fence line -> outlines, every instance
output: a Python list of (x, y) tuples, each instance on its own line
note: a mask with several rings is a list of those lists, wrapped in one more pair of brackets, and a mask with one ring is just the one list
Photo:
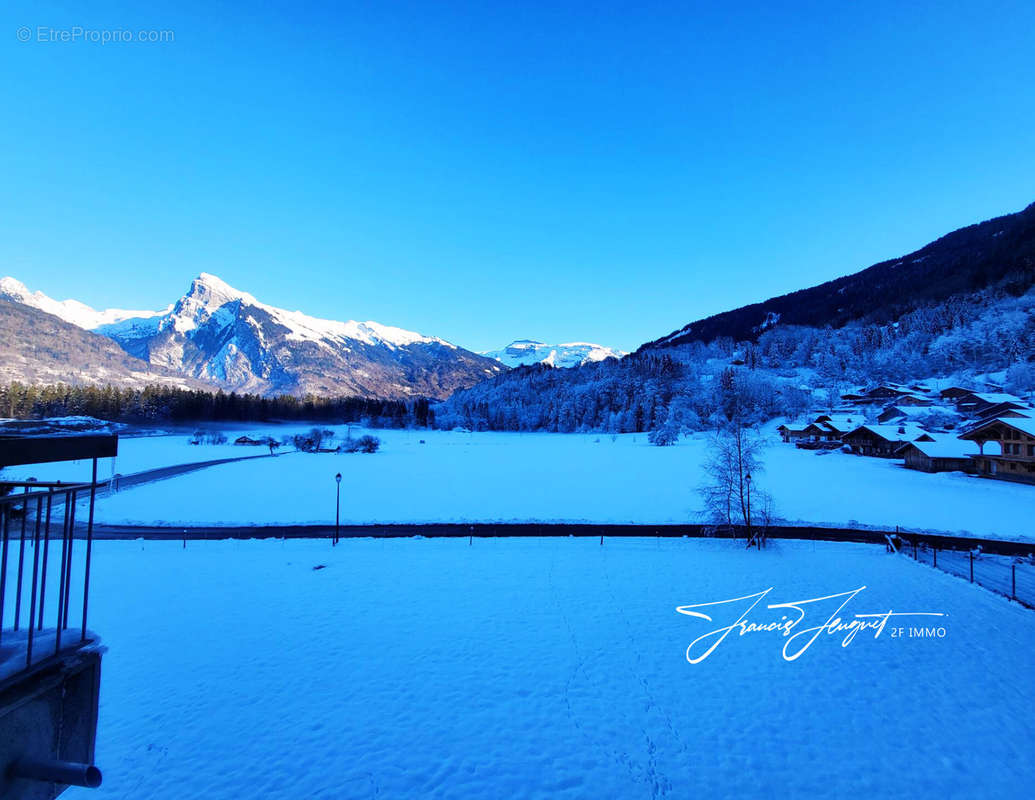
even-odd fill
[(1018, 602), (1030, 608), (1035, 608), (1035, 567), (1030, 558), (989, 554), (978, 548), (968, 550), (948, 549), (918, 539), (906, 540), (900, 552), (915, 560), (981, 586)]

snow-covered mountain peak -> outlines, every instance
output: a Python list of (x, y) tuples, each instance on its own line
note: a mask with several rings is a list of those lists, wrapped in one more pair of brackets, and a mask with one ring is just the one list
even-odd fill
[(173, 306), (170, 312), (162, 318), (158, 326), (159, 330), (172, 329), (180, 333), (186, 333), (212, 321), (222, 321), (224, 327), (234, 322), (239, 306), (233, 304), (261, 305), (252, 295), (235, 289), (218, 277), (209, 273), (202, 272), (192, 281), (189, 290)]
[(601, 361), (610, 358), (620, 358), (627, 354), (623, 351), (588, 342), (570, 342), (553, 345), (530, 339), (517, 339), (503, 349), (481, 353), (509, 367), (523, 366), (540, 363), (556, 367), (573, 367), (589, 362)]
[(218, 277), (210, 273), (202, 272), (193, 280), (185, 298), (193, 298), (208, 307), (218, 308), (227, 303), (240, 300), (245, 303), (256, 305), (260, 305), (256, 298), (250, 294), (234, 288)]
[(30, 294), (26, 286), (11, 276), (0, 278), (0, 292), (6, 296), (16, 297), (29, 296)]

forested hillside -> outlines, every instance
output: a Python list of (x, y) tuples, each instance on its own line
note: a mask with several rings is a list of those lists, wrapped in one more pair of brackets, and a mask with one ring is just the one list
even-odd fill
[(663, 440), (684, 431), (716, 425), (731, 391), (744, 400), (741, 410), (757, 420), (796, 414), (809, 406), (837, 404), (840, 393), (849, 387), (887, 380), (904, 381), (938, 378), (962, 380), (992, 373), (1011, 391), (1023, 394), (1035, 390), (1035, 208), (1034, 203), (1022, 211), (955, 231), (907, 256), (884, 262), (844, 278), (702, 320), (647, 345), (623, 359), (556, 372), (544, 367), (518, 369), (453, 395), (437, 409), (438, 425), (500, 430), (654, 432)]
[(977, 374), (1001, 373), (1008, 391), (1025, 394), (1035, 389), (1035, 289), (1016, 296), (1002, 287), (923, 306), (887, 324), (850, 324), (838, 329), (781, 325), (762, 334), (754, 341), (739, 343), (725, 336), (708, 343), (694, 342), (658, 350), (642, 350), (619, 361), (588, 364), (572, 370), (554, 370), (544, 366), (521, 368), (458, 393), (437, 408), (437, 423), (445, 428), (460, 425), (477, 429), (617, 432), (666, 431), (666, 435), (715, 425), (723, 411), (723, 401), (733, 383), (746, 401), (747, 414), (757, 420), (798, 413), (811, 405), (836, 405), (841, 392), (853, 386), (887, 380), (905, 381), (940, 377), (965, 382)]
[(1035, 202), (1022, 211), (959, 229), (903, 257), (887, 260), (852, 275), (700, 320), (640, 348), (655, 349), (695, 342), (709, 342), (725, 336), (740, 342), (753, 339), (769, 328), (787, 326), (840, 327), (850, 322), (886, 324), (916, 309), (996, 287), (1019, 295), (1035, 284)]

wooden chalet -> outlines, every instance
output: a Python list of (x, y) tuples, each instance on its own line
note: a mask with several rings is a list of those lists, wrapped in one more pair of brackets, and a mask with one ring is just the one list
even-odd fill
[(1011, 402), (1004, 402), (986, 409), (976, 415), (976, 422), (980, 423), (995, 418), (1006, 418), (1035, 417), (1035, 410), (1029, 406), (1022, 405)]
[(832, 413), (830, 414), (823, 414), (816, 417), (813, 423), (820, 424), (824, 424), (839, 434), (839, 438), (845, 434), (855, 429), (864, 421), (861, 415), (857, 413)]
[(932, 405), (932, 401), (928, 398), (915, 394), (906, 394), (896, 397), (894, 400), (895, 405), (901, 406), (918, 407), (924, 407)]
[(997, 418), (986, 421), (961, 435), (961, 439), (977, 442), (979, 452), (971, 457), (975, 462), (977, 474), (998, 479), (1035, 483), (1035, 418), (1027, 417)]
[(782, 424), (776, 428), (781, 437), (782, 441), (793, 443), (807, 438), (810, 424), (800, 424), (790, 425)]
[(840, 445), (843, 435), (857, 427), (862, 420), (862, 416), (855, 414), (824, 414), (817, 417), (811, 422), (806, 424), (782, 425), (777, 428), (784, 442), (792, 442), (801, 447), (814, 448), (836, 447)]
[(962, 397), (973, 393), (975, 390), (957, 386), (950, 386), (939, 391), (939, 395), (944, 400), (955, 403)]
[(888, 399), (897, 399), (911, 394), (909, 387), (903, 385), (892, 383), (884, 383), (870, 389), (865, 392), (865, 396), (867, 400), (873, 402)]
[(973, 392), (956, 400), (956, 404), (961, 413), (976, 417), (988, 417), (994, 408), (1024, 409), (1029, 408), (1028, 404), (1014, 395), (1003, 393), (987, 393)]
[(914, 420), (918, 417), (929, 412), (925, 407), (893, 404), (887, 407), (877, 416), (877, 422), (882, 424), (900, 421), (901, 420)]
[(896, 457), (903, 446), (925, 432), (914, 424), (892, 425), (876, 425), (863, 425), (844, 435), (841, 440), (850, 447), (852, 452), (859, 455), (888, 458)]
[(809, 445), (819, 445), (829, 443), (839, 444), (841, 434), (835, 429), (823, 423), (812, 422), (805, 425), (788, 426), (782, 425), (777, 429), (780, 433), (783, 441), (796, 444), (800, 446)]
[(862, 404), (881, 403), (891, 401), (899, 402), (901, 400), (907, 404), (928, 405), (931, 401), (924, 397), (922, 389), (894, 383), (883, 383), (861, 392), (853, 392), (842, 394), (841, 399), (846, 402), (854, 404)]
[(902, 447), (898, 453), (904, 457), (906, 467), (929, 472), (959, 471), (973, 472), (977, 469), (972, 455), (977, 455), (979, 451), (976, 443), (962, 440), (950, 435), (935, 436), (927, 434), (919, 440), (909, 442)]

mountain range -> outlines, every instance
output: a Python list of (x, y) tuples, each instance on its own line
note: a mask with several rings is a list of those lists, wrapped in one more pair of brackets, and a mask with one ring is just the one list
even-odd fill
[(437, 338), (374, 322), (324, 320), (271, 306), (207, 273), (200, 274), (183, 296), (162, 311), (97, 310), (73, 300), (56, 301), (8, 277), (0, 281), (0, 326), (5, 334), (1, 374), (7, 378), (138, 385), (142, 381), (177, 382), (183, 386), (242, 391), (260, 394), (345, 395), (400, 399), (421, 396), (439, 399), (505, 369), (498, 362)]
[[(39, 382), (108, 383), (130, 387), (149, 383), (272, 394), (441, 399), (517, 367), (539, 364), (566, 367), (619, 359), (633, 371), (638, 357), (695, 342), (752, 341), (771, 329), (839, 330), (852, 323), (881, 326), (936, 306), (951, 317), (952, 304), (990, 292), (1018, 298), (1035, 285), (1035, 203), (1023, 210), (954, 231), (916, 251), (832, 281), (698, 320), (639, 348), (633, 357), (603, 346), (581, 342), (551, 345), (532, 339), (519, 339), (499, 350), (477, 354), (438, 338), (374, 322), (325, 320), (271, 306), (207, 273), (200, 274), (182, 297), (160, 311), (97, 310), (74, 300), (56, 301), (8, 277), (0, 281), (0, 379)], [(583, 380), (558, 374), (557, 380)]]
[(493, 359), (509, 367), (526, 366), (539, 363), (560, 368), (576, 367), (586, 363), (601, 361), (608, 358), (620, 358), (627, 354), (622, 351), (597, 344), (584, 342), (574, 342), (552, 345), (535, 340), (521, 339), (514, 341), (502, 349), (483, 352), (482, 355)]

